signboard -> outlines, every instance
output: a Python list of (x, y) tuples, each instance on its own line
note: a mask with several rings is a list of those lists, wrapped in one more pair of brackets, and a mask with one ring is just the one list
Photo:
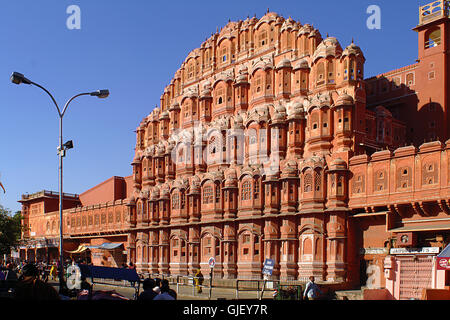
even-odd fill
[(270, 259), (266, 259), (264, 263), (264, 268), (263, 266), (262, 274), (271, 276), (273, 272), (274, 264), (275, 264), (274, 260)]
[(208, 262), (208, 266), (209, 264), (210, 268), (214, 268), (214, 267), (216, 263), (216, 262), (214, 257), (211, 257)]
[(423, 248), (393, 248), (390, 250), (390, 254), (394, 255), (409, 254), (437, 254), (441, 251), (439, 247), (425, 247)]
[(450, 270), (450, 258), (446, 257), (440, 258), (438, 256), (437, 261), (437, 270)]
[(384, 255), (388, 254), (388, 249), (386, 248), (360, 248), (360, 255)]

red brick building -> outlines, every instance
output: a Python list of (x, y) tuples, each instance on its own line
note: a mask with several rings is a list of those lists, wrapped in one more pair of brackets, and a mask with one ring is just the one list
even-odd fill
[[(442, 288), (450, 282), (450, 275), (436, 270), (434, 257), (449, 242), (450, 218), (450, 148), (448, 118), (450, 20), (447, 1), (438, 1), (420, 9), (419, 25), (414, 29), (418, 35), (418, 60), (415, 64), (368, 79), (364, 78), (365, 55), (355, 43), (341, 45), (335, 37), (324, 37), (313, 27), (269, 12), (260, 19), (254, 18), (229, 23), (190, 53), (163, 92), (160, 103), (140, 124), (137, 130), (136, 152), (132, 163), (133, 175), (125, 179), (116, 177), (78, 196), (78, 202), (64, 212), (64, 231), (68, 251), (73, 251), (81, 245), (93, 246), (108, 242), (122, 244), (118, 249), (108, 251), (92, 248), (92, 261), (105, 265), (120, 265), (123, 260), (133, 261), (141, 272), (182, 275), (193, 274), (198, 267), (209, 274), (208, 260), (212, 257), (216, 259), (215, 276), (223, 278), (260, 278), (265, 258), (275, 259), (274, 278), (304, 280), (311, 275), (329, 283), (343, 283), (350, 287), (388, 288), (397, 299), (420, 297), (421, 288)], [(57, 212), (45, 213), (40, 223), (32, 223), (34, 199), (23, 199), (24, 223), (42, 229), (47, 220), (58, 220)]]

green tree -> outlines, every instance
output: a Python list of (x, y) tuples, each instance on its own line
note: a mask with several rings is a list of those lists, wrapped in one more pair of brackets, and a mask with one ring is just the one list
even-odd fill
[(11, 211), (8, 210), (0, 206), (0, 255), (6, 254), (10, 254), (12, 249), (17, 246), (20, 239), (21, 233), (21, 212), (19, 211), (12, 215)]

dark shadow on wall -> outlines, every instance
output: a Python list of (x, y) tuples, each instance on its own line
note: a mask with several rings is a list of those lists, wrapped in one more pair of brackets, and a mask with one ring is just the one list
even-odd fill
[(394, 118), (405, 123), (406, 127), (406, 131), (404, 145), (414, 145), (417, 147), (426, 142), (438, 140), (444, 142), (447, 140), (445, 128), (445, 122), (444, 111), (441, 104), (431, 101), (419, 101), (416, 91), (403, 83), (398, 85), (393, 81), (385, 77), (371, 78), (366, 80), (367, 109), (372, 111), (378, 106), (382, 106), (389, 110)]

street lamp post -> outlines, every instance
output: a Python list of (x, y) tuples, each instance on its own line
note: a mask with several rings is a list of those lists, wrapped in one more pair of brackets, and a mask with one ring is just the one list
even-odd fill
[(77, 94), (67, 101), (62, 112), (52, 94), (42, 86), (28, 79), (22, 74), (14, 71), (10, 78), (12, 82), (18, 85), (22, 83), (37, 86), (46, 92), (50, 97), (56, 107), (59, 117), (59, 144), (58, 148), (59, 162), (59, 219), (60, 224), (59, 229), (60, 233), (59, 238), (60, 270), (59, 284), (60, 282), (60, 294), (64, 284), (64, 270), (63, 247), (63, 160), (66, 150), (73, 149), (73, 144), (71, 140), (63, 144), (63, 118), (68, 107), (71, 102), (78, 97), (88, 95), (100, 98), (106, 98), (110, 95), (108, 90), (102, 90), (86, 93)]

